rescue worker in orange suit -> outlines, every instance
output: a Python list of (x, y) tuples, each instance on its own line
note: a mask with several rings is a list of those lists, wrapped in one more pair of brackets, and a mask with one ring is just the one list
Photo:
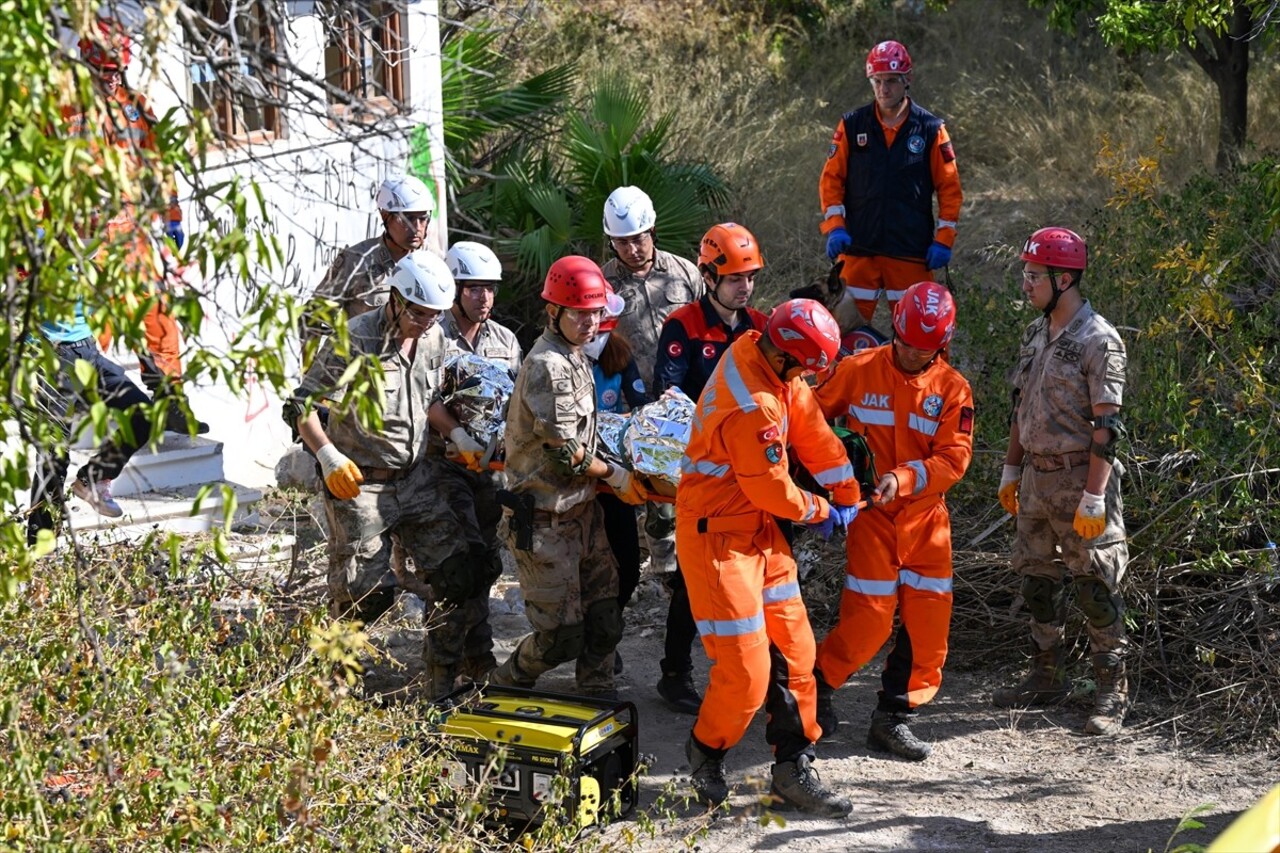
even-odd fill
[[(686, 746), (695, 795), (704, 802), (718, 806), (730, 795), (722, 766), (727, 751), (740, 741), (761, 704), (767, 711), (766, 739), (774, 751), (771, 794), (780, 805), (824, 816), (843, 817), (851, 810), (850, 802), (822, 785), (813, 766), (815, 742), (821, 734), (816, 718), (816, 691), (813, 673), (815, 641), (800, 594), (796, 563), (774, 517), (804, 522), (828, 536), (836, 526), (845, 527), (856, 515), (861, 493), (844, 448), (826, 423), (803, 375), (826, 369), (837, 355), (840, 335), (835, 319), (813, 300), (791, 300), (775, 308), (764, 332), (748, 331), (728, 348), (707, 384), (695, 412), (677, 496), (677, 546), (695, 620), (712, 664), (707, 692)], [(832, 501), (798, 487), (789, 476), (788, 446), (822, 485), (832, 491)]]
[[(764, 331), (768, 316), (749, 305), (753, 293), (755, 274), (765, 265), (756, 237), (742, 225), (733, 222), (714, 225), (701, 240), (699, 266), (707, 291), (694, 303), (677, 308), (664, 323), (659, 340), (654, 374), (658, 394), (675, 386), (696, 402), (725, 350), (744, 333), (751, 330)], [(662, 676), (655, 689), (670, 707), (680, 713), (697, 715), (702, 700), (693, 682), (691, 647), (697, 635), (684, 579), (679, 569), (678, 562), (666, 576), (671, 592), (666, 622), (664, 656), (660, 664)]]
[(848, 429), (864, 433), (880, 475), (868, 508), (847, 531), (848, 564), (838, 621), (817, 652), (818, 717), (825, 736), (833, 735), (838, 722), (832, 703), (834, 690), (876, 655), (893, 631), (895, 609), (901, 623), (882, 675), (882, 685), (868, 736), (868, 747), (918, 761), (928, 757), (932, 746), (917, 739), (908, 726), (916, 708), (929, 702), (939, 689), (946, 653), (952, 606), (952, 542), (945, 492), (962, 478), (971, 461), (974, 408), (969, 382), (939, 355), (954, 333), (956, 313), (951, 294), (939, 283), (921, 282), (909, 287), (893, 311), (893, 343), (854, 353), (842, 360), (814, 392), (827, 418), (845, 416)]
[[(893, 307), (907, 287), (949, 264), (963, 197), (952, 143), (943, 122), (907, 96), (912, 78), (912, 62), (903, 44), (885, 40), (870, 50), (865, 67), (874, 95), (872, 103), (845, 114), (836, 128), (820, 179), (819, 194), (824, 217), (820, 229), (827, 238), (826, 251), (831, 260), (843, 259), (841, 275), (861, 317), (869, 324), (882, 292)], [(936, 222), (932, 203), (935, 193), (938, 200)]]
[[(158, 297), (143, 319), (148, 351), (138, 354), (142, 380), (154, 396), (169, 396), (165, 429), (186, 433), (190, 427), (174, 392), (182, 377), (181, 334), (175, 319), (168, 313), (165, 296), (166, 282), (176, 281), (177, 261), (153, 244), (151, 228), (158, 229), (163, 212), (164, 232), (179, 249), (186, 238), (172, 175), (163, 178), (153, 127), (158, 121), (144, 96), (129, 89), (123, 75), (131, 56), (131, 38), (114, 19), (98, 19), (98, 37), (79, 40), (80, 55), (92, 72), (101, 103), (64, 108), (68, 133), (117, 147), (127, 154), (143, 190), (143, 197), (130, 199), (106, 223), (107, 243), (122, 246), (126, 263), (156, 283)], [(195, 421), (196, 432), (208, 432), (208, 424)], [(104, 346), (111, 341), (109, 329), (99, 337)], [(166, 192), (165, 203), (156, 198)]]

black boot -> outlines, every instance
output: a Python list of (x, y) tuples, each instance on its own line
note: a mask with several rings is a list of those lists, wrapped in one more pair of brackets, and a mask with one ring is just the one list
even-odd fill
[(931, 754), (932, 746), (918, 739), (909, 729), (907, 722), (915, 716), (877, 709), (873, 713), (867, 740), (868, 747), (876, 750), (889, 752), (912, 761), (922, 761)]
[(815, 671), (815, 679), (817, 686), (817, 705), (816, 709), (817, 721), (822, 730), (822, 739), (834, 736), (840, 720), (834, 709), (833, 702), (835, 688), (828, 684), (820, 671)]
[(690, 764), (690, 779), (695, 795), (699, 801), (711, 806), (719, 806), (727, 800), (729, 791), (723, 770), (723, 752), (703, 747), (691, 734), (686, 744), (685, 751)]
[[(170, 398), (167, 406), (164, 430), (184, 435), (191, 435), (191, 427), (177, 399)], [(205, 422), (193, 418), (195, 427), (195, 434), (202, 435), (209, 432), (209, 425)]]
[(812, 759), (807, 755), (801, 755), (795, 761), (779, 762), (773, 765), (771, 795), (781, 802), (781, 808), (789, 807), (820, 816), (841, 818), (847, 816), (852, 809), (850, 801), (825, 788), (812, 766)]
[(656, 687), (658, 693), (666, 702), (670, 708), (678, 713), (696, 716), (699, 712), (702, 700), (693, 683), (691, 669), (680, 672), (665, 672)]

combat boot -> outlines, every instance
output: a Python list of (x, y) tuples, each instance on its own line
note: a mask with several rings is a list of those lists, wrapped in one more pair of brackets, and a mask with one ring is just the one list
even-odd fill
[(1085, 724), (1084, 731), (1090, 734), (1116, 734), (1122, 729), (1124, 717), (1129, 707), (1127, 673), (1125, 663), (1115, 651), (1092, 654), (1092, 662), (1097, 685), (1093, 712)]
[(699, 744), (691, 734), (686, 744), (685, 751), (690, 764), (690, 779), (696, 798), (705, 804), (715, 807), (725, 802), (730, 794), (723, 770), (723, 752), (710, 751)]
[(1055, 646), (1049, 649), (1040, 649), (1033, 644), (1033, 655), (1030, 670), (1026, 677), (1016, 686), (1000, 688), (994, 691), (992, 699), (994, 705), (1001, 708), (1022, 707), (1057, 703), (1065, 699), (1068, 693), (1063, 662), (1063, 651), (1061, 646)]
[(519, 670), (516, 661), (516, 654), (514, 651), (505, 661), (489, 672), (487, 680), (490, 685), (501, 686), (531, 688), (535, 686), (537, 679), (530, 679)]
[(465, 658), (459, 669), (459, 674), (466, 679), (475, 683), (482, 683), (488, 680), (489, 675), (497, 666), (497, 661), (491, 651), (477, 658)]
[(428, 668), (430, 698), (434, 700), (442, 698), (453, 691), (457, 673), (457, 667), (452, 665), (446, 665), (430, 664)]
[(839, 724), (839, 719), (834, 709), (833, 700), (835, 688), (828, 684), (820, 671), (815, 671), (815, 679), (817, 687), (817, 700), (816, 711), (817, 721), (822, 731), (822, 738), (833, 737)]
[(682, 672), (664, 672), (656, 687), (658, 694), (663, 698), (670, 708), (678, 713), (686, 714), (695, 716), (699, 714), (702, 700), (694, 685), (691, 671), (687, 670)]
[(779, 762), (772, 766), (772, 782), (770, 793), (779, 802), (774, 805), (778, 808), (792, 808), (823, 817), (843, 818), (849, 814), (852, 807), (849, 800), (836, 794), (823, 786), (809, 756), (801, 755), (795, 761)]
[(931, 754), (933, 746), (918, 739), (909, 729), (908, 722), (915, 715), (891, 712), (877, 708), (873, 713), (867, 739), (868, 747), (876, 750), (889, 752), (912, 761), (922, 761)]

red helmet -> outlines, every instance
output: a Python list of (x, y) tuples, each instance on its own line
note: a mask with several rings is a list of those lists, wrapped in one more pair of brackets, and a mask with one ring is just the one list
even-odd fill
[(1084, 270), (1087, 265), (1087, 247), (1085, 241), (1076, 233), (1068, 229), (1060, 227), (1045, 227), (1034, 232), (1025, 243), (1020, 259), (1026, 262), (1040, 263), (1050, 268), (1076, 270)]
[(862, 350), (876, 347), (885, 344), (888, 340), (876, 329), (869, 325), (864, 325), (845, 334), (841, 339), (840, 358)]
[(932, 281), (925, 281), (909, 286), (893, 309), (893, 326), (897, 337), (910, 347), (922, 350), (940, 350), (950, 341), (955, 329), (956, 313), (954, 301), (949, 291), (942, 285)]
[(876, 74), (899, 74), (906, 75), (911, 73), (912, 67), (911, 59), (904, 45), (896, 41), (888, 40), (878, 44), (869, 52), (866, 62), (866, 76), (869, 78)]
[(559, 259), (552, 264), (547, 273), (541, 297), (549, 303), (572, 309), (604, 309), (607, 304), (608, 285), (598, 265), (587, 257), (571, 255)]
[(113, 19), (99, 18), (96, 25), (101, 34), (96, 38), (83, 37), (79, 40), (78, 45), (82, 59), (88, 64), (98, 68), (121, 68), (128, 65), (131, 55), (131, 39), (119, 22)]
[(702, 237), (699, 258), (699, 268), (709, 267), (717, 278), (724, 276), (760, 270), (764, 264), (756, 238), (747, 228), (736, 223), (728, 222), (715, 225)]
[(772, 344), (798, 361), (805, 367), (816, 371), (825, 369), (836, 360), (840, 346), (840, 333), (838, 323), (828, 310), (818, 301), (809, 299), (793, 299), (781, 304), (772, 311), (767, 323), (766, 332)]

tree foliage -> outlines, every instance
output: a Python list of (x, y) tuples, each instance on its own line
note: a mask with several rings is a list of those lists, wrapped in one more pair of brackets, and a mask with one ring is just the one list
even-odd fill
[(1248, 86), (1251, 44), (1258, 39), (1266, 50), (1275, 44), (1268, 27), (1277, 4), (1272, 0), (1056, 0), (1029, 0), (1031, 7), (1047, 9), (1050, 26), (1075, 34), (1082, 19), (1087, 19), (1107, 43), (1126, 53), (1150, 52), (1179, 48), (1186, 50), (1213, 83), (1219, 95), (1219, 144), (1216, 163), (1220, 171), (1239, 161), (1246, 142), (1248, 122)]

